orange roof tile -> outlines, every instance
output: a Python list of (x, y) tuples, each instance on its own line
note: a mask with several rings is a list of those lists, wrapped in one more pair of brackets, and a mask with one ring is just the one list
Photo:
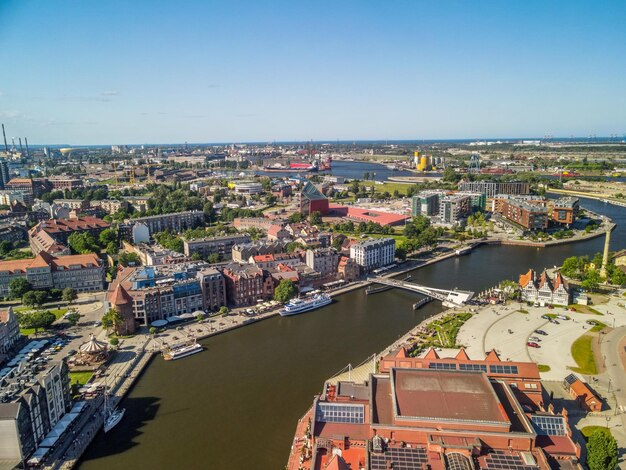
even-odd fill
[(500, 358), (495, 349), (493, 349), (486, 355), (485, 360), (485, 362), (501, 362)]
[(470, 359), (466, 352), (464, 348), (461, 348), (457, 355), (455, 357), (456, 360), (470, 360)]
[(524, 288), (533, 280), (534, 276), (534, 272), (531, 268), (526, 274), (520, 275), (519, 280), (519, 285), (523, 288)]
[(440, 358), (435, 349), (431, 347), (428, 351), (424, 357), (426, 359), (438, 359)]

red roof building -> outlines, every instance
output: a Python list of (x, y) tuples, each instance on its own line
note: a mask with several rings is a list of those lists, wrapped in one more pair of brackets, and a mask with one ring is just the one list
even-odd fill
[(380, 224), (382, 226), (390, 226), (403, 225), (406, 221), (411, 219), (411, 217), (403, 214), (379, 211), (349, 206), (331, 205), (330, 207), (331, 215), (346, 218), (356, 222), (372, 222)]

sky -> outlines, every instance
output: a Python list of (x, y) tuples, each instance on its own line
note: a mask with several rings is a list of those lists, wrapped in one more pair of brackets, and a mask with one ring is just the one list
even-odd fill
[(0, 121), (6, 125), (7, 137), (27, 136), (30, 144), (115, 144), (388, 139), (429, 139), (612, 135), (626, 135), (626, 3), (622, 1), (497, 1), (343, 0), (253, 1), (131, 0), (83, 1), (0, 0)]

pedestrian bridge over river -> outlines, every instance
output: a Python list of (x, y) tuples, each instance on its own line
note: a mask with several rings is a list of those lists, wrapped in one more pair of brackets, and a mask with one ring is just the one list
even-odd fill
[(372, 283), (380, 284), (391, 287), (403, 289), (419, 293), (433, 298), (442, 301), (446, 306), (457, 307), (463, 306), (467, 302), (472, 299), (474, 293), (470, 291), (437, 289), (410, 282), (388, 278), (380, 277), (368, 278)]

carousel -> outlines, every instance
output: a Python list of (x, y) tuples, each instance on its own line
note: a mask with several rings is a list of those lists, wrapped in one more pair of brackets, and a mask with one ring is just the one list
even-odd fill
[(78, 354), (70, 358), (69, 365), (75, 367), (96, 367), (105, 362), (109, 356), (109, 352), (108, 345), (104, 342), (97, 340), (92, 333), (88, 342), (80, 346)]

